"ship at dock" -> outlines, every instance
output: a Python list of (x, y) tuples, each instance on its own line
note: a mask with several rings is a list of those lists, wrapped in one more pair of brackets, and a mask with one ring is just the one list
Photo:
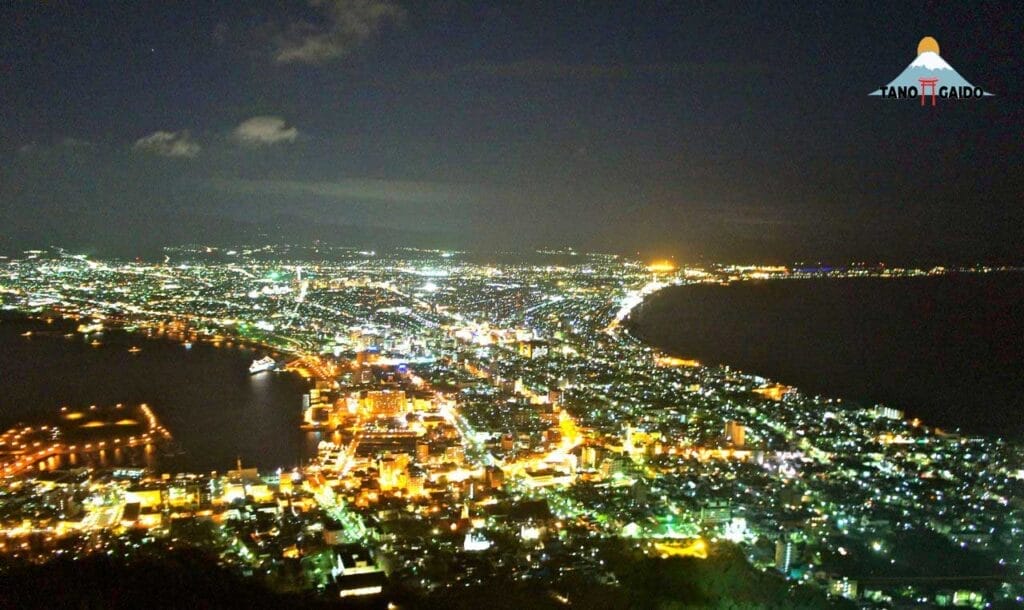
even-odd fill
[(254, 374), (275, 369), (277, 365), (276, 361), (272, 358), (268, 356), (253, 361), (249, 368), (250, 374)]

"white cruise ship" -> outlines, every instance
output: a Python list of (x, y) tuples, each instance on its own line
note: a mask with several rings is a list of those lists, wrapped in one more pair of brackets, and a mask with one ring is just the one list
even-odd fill
[(252, 374), (256, 374), (264, 371), (273, 370), (276, 366), (275, 360), (268, 356), (253, 361), (249, 368), (249, 372)]

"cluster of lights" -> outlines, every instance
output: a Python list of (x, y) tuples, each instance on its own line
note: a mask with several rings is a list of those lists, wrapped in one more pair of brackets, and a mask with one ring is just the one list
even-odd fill
[[(955, 523), (944, 506), (957, 500), (927, 502), (912, 489), (916, 482), (961, 477), (972, 508), (954, 517), (985, 526), (984, 501), (1009, 501), (990, 492), (1006, 480), (1003, 465), (1012, 465), (1013, 477), (1024, 479), (1019, 463), (1003, 459), (968, 485), (972, 472), (939, 462), (917, 475), (916, 463), (925, 459), (971, 461), (972, 451), (903, 418), (849, 408), (747, 375), (661, 354), (621, 331), (621, 324), (646, 297), (665, 286), (698, 282), (723, 283), (771, 278), (879, 276), (895, 277), (916, 272), (755, 266), (678, 267), (667, 260), (651, 264), (572, 253), (578, 265), (476, 265), (451, 256), (345, 254), (345, 261), (298, 266), (279, 261), (249, 260), (239, 257), (228, 266), (202, 261), (187, 265), (82, 265), (62, 259), (61, 266), (83, 275), (77, 285), (47, 263), (11, 262), (19, 277), (0, 276), (20, 288), (9, 300), (25, 307), (49, 298), (95, 313), (112, 308), (129, 312), (138, 325), (178, 326), (182, 335), (228, 345), (241, 340), (297, 358), (287, 366), (334, 388), (349, 382), (326, 354), (366, 353), (350, 371), (362, 387), (369, 367), (409, 365), (418, 370), (399, 373), (415, 394), (431, 391), (432, 384), (467, 388), (462, 392), (440, 393), (412, 419), (364, 412), (355, 402), (318, 402), (315, 408), (334, 408), (331, 419), (307, 423), (335, 430), (330, 447), (302, 471), (322, 508), (343, 524), (347, 535), (367, 541), (357, 502), (402, 501), (438, 533), (471, 525), (465, 551), (491, 547), (485, 528), (507, 525), (479, 510), (488, 503), (543, 498), (555, 517), (598, 534), (633, 538), (653, 556), (706, 556), (717, 538), (748, 545), (770, 531), (758, 515), (805, 507), (821, 546), (836, 549), (836, 532), (876, 539), (854, 524), (882, 506), (902, 504), (905, 524), (913, 501), (940, 525)], [(414, 432), (420, 440), (437, 412), (443, 420), (439, 442), (418, 462), (415, 487), (395, 454), (382, 461), (356, 453), (363, 435)], [(747, 491), (729, 498), (748, 520), (724, 517), (706, 524), (689, 503), (699, 487), (677, 480), (700, 478), (710, 485), (727, 482)], [(636, 506), (631, 496), (637, 487), (657, 516), (653, 521), (614, 526)], [(168, 435), (143, 404), (148, 433), (113, 442), (139, 444)], [(479, 481), (497, 468), (506, 494), (491, 495)], [(873, 493), (866, 502), (846, 503), (842, 486)], [(530, 524), (519, 531), (522, 541), (539, 540), (550, 533)], [(464, 514), (455, 524), (448, 494), (457, 490)], [(557, 383), (560, 415), (544, 402)], [(877, 553), (893, 554), (890, 539), (870, 546)], [(847, 469), (832, 466), (839, 455), (856, 464)], [(803, 476), (812, 463), (828, 475)], [(1002, 449), (991, 443), (974, 455)], [(268, 246), (261, 253), (290, 255)], [(246, 496), (242, 482), (232, 497)], [(377, 475), (380, 488), (364, 484)], [(122, 280), (129, 273), (139, 284)]]
[[(0, 466), (0, 475), (9, 476), (17, 474), (37, 463), (54, 456), (70, 454), (81, 452), (87, 453), (103, 450), (109, 446), (132, 447), (149, 444), (161, 439), (170, 440), (171, 434), (159, 421), (148, 405), (142, 404), (139, 409), (148, 424), (144, 433), (125, 437), (117, 437), (99, 441), (80, 444), (68, 444), (54, 441), (43, 447), (43, 441), (39, 440), (28, 441), (27, 436), (35, 434), (45, 434), (52, 437), (60, 436), (60, 426), (23, 427), (9, 430), (0, 436), (0, 450), (11, 458)], [(61, 407), (62, 419), (73, 421), (82, 418), (82, 413), (77, 411), (69, 411), (68, 407)], [(97, 405), (90, 405), (89, 411), (97, 411)], [(123, 405), (119, 403), (114, 408), (123, 410)], [(88, 423), (84, 427), (91, 427)]]

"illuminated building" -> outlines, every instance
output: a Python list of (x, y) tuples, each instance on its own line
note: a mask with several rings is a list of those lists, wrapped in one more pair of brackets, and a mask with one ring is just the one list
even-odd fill
[(745, 443), (745, 426), (739, 422), (730, 420), (726, 422), (724, 433), (727, 442), (733, 446), (741, 449)]
[(427, 478), (422, 469), (416, 468), (409, 468), (406, 489), (406, 490), (410, 496), (417, 496), (425, 494), (425, 485)]
[(416, 456), (417, 460), (421, 463), (427, 463), (430, 458), (430, 447), (429, 443), (421, 441), (416, 442)]
[(792, 387), (779, 384), (775, 384), (755, 389), (753, 392), (767, 399), (775, 401), (780, 401), (788, 394), (793, 391)]
[(904, 412), (894, 408), (877, 405), (872, 410), (877, 417), (893, 420), (902, 420), (904, 416)]
[(375, 390), (367, 391), (362, 400), (362, 407), (365, 412), (372, 415), (393, 416), (402, 414), (408, 411), (408, 405), (405, 391), (401, 390), (396, 390), (387, 389), (383, 390)]
[(465, 456), (465, 449), (460, 445), (449, 445), (445, 450), (444, 457), (445, 461), (457, 464), (462, 464)]
[(858, 590), (857, 581), (844, 577), (836, 577), (834, 576), (829, 578), (829, 589), (832, 594), (849, 599), (856, 599)]
[(367, 431), (363, 433), (355, 454), (361, 457), (376, 456), (383, 452), (394, 453), (415, 454), (417, 445), (417, 435), (413, 431), (397, 429), (381, 430), (371, 432)]
[(227, 471), (226, 480), (223, 484), (220, 501), (226, 504), (230, 504), (236, 500), (244, 500), (251, 497), (256, 502), (267, 502), (273, 499), (274, 493), (268, 484), (262, 480), (256, 468), (243, 468), (239, 459), (236, 469)]
[(548, 353), (549, 345), (546, 341), (534, 340), (527, 341), (519, 342), (519, 354), (528, 359), (542, 357)]
[[(380, 352), (376, 350), (365, 349), (356, 353), (355, 365), (360, 368), (373, 364), (379, 360), (380, 356)], [(367, 369), (363, 369), (364, 372), (372, 372)]]
[(158, 507), (163, 504), (162, 492), (160, 488), (142, 488), (136, 487), (126, 490), (125, 495), (125, 500), (126, 504), (138, 504), (141, 508)]
[(579, 464), (581, 469), (592, 470), (596, 469), (604, 457), (602, 448), (592, 445), (585, 445), (580, 448), (580, 460)]
[(718, 500), (708, 500), (701, 503), (699, 513), (699, 517), (702, 522), (709, 525), (714, 524), (726, 523), (730, 521), (732, 517), (732, 510), (731, 503), (727, 500), (722, 499)]
[(504, 484), (504, 471), (500, 468), (492, 466), (486, 467), (486, 484), (492, 489), (501, 489)]
[(472, 552), (485, 551), (491, 547), (491, 542), (482, 536), (471, 531), (466, 534), (463, 547), (465, 551)]
[(546, 528), (540, 526), (524, 525), (520, 529), (520, 538), (524, 541), (535, 541), (540, 539), (546, 535)]
[(424, 412), (432, 410), (434, 407), (434, 393), (418, 391), (412, 393), (412, 409), (415, 411)]
[(776, 541), (775, 548), (775, 559), (774, 561), (775, 569), (784, 574), (789, 574), (795, 559), (795, 550), (794, 543), (790, 540), (786, 538), (781, 538)]
[(559, 486), (568, 485), (572, 483), (573, 478), (571, 473), (546, 468), (537, 470), (527, 469), (524, 472), (523, 482), (526, 486), (535, 488), (538, 487)]
[(406, 471), (409, 461), (409, 456), (405, 454), (388, 454), (390, 455), (381, 456), (378, 461), (378, 477), (381, 491), (388, 491), (396, 488), (400, 489), (406, 487)]
[(335, 565), (332, 571), (339, 596), (343, 598), (364, 598), (381, 594), (386, 581), (386, 577), (383, 571), (370, 556), (369, 551), (360, 545), (350, 544), (334, 547)]

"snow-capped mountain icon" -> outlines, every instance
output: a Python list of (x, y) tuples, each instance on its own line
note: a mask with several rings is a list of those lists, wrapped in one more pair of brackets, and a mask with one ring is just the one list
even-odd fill
[(886, 90), (893, 88), (922, 88), (922, 80), (936, 80), (936, 86), (959, 90), (966, 87), (974, 91), (981, 91), (977, 95), (991, 96), (992, 94), (980, 90), (964, 78), (948, 63), (939, 54), (938, 44), (932, 37), (924, 37), (918, 47), (918, 56), (894, 79), (885, 88), (881, 88), (868, 95), (877, 96), (887, 95)]

